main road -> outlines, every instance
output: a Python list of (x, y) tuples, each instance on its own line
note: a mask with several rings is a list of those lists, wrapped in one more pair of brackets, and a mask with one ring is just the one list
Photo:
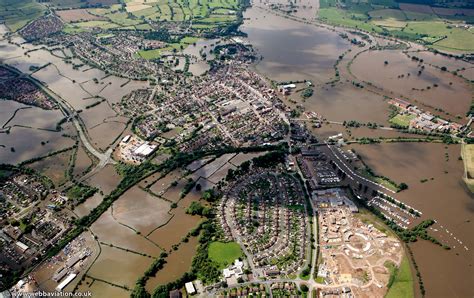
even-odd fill
[(96, 169), (99, 169), (110, 163), (114, 164), (116, 162), (111, 158), (112, 148), (110, 148), (104, 153), (97, 150), (90, 142), (88, 138), (86, 133), (85, 126), (81, 119), (77, 114), (73, 107), (65, 100), (51, 90), (45, 86), (39, 81), (30, 75), (22, 72), (15, 68), (6, 64), (2, 64), (2, 66), (13, 72), (19, 76), (17, 77), (27, 80), (39, 88), (54, 100), (58, 105), (63, 114), (71, 120), (75, 127), (79, 137), (81, 139), (82, 143), (87, 150), (99, 160), (99, 162)]

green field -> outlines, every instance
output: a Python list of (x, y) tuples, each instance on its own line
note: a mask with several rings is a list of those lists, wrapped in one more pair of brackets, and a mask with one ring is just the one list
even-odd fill
[(20, 29), (28, 23), (42, 16), (46, 10), (46, 7), (40, 4), (33, 0), (26, 0), (22, 1), (14, 0), (0, 0), (0, 20), (4, 20), (6, 25), (10, 30), (14, 32)]
[(417, 116), (413, 115), (410, 114), (406, 115), (399, 114), (389, 120), (390, 123), (400, 126), (405, 127), (409, 127), (410, 121), (414, 119)]
[(389, 298), (400, 298), (398, 297), (410, 298), (414, 297), (413, 284), (413, 278), (412, 276), (409, 262), (406, 256), (402, 260), (401, 266), (397, 269), (392, 263), (386, 263), (385, 265), (389, 270), (391, 274), (389, 285), (390, 286), (387, 295), (384, 297)]
[(463, 21), (470, 21), (472, 17), (457, 16), (442, 18), (436, 15), (405, 11), (398, 8), (398, 4), (389, 0), (385, 1), (371, 0), (367, 2), (355, 2), (345, 1), (345, 8), (337, 7), (335, 0), (322, 0), (319, 15), (319, 19), (325, 23), (360, 29), (365, 31), (383, 33), (394, 37), (416, 41), (423, 43), (433, 48), (458, 52), (470, 52), (474, 51), (474, 32), (456, 25), (462, 25)]
[(463, 144), (461, 148), (461, 153), (464, 165), (464, 180), (470, 191), (474, 193), (474, 144)]
[[(200, 31), (229, 26), (237, 20), (237, 12), (241, 10), (239, 1), (235, 0), (162, 0), (147, 2), (142, 2), (139, 0), (126, 0), (123, 6), (119, 4), (110, 5), (110, 7), (92, 8), (87, 9), (90, 14), (106, 18), (104, 21), (95, 21), (70, 24), (63, 31), (67, 33), (81, 32), (85, 28), (99, 27), (103, 29), (110, 29), (114, 28), (126, 30), (151, 30), (150, 21), (159, 22), (168, 21), (177, 22), (192, 21), (192, 28)], [(160, 56), (162, 51), (157, 50), (147, 53), (140, 53), (140, 56), (152, 59)], [(69, 0), (67, 5), (74, 6), (74, 3), (80, 0)], [(16, 26), (21, 27), (22, 23)]]
[(167, 45), (169, 46), (160, 49), (148, 50), (143, 50), (138, 52), (137, 54), (141, 57), (148, 60), (157, 59), (159, 58), (164, 54), (162, 53), (171, 52), (174, 50), (179, 51), (181, 51), (181, 47), (185, 48), (188, 44), (174, 43), (170, 44)]
[(234, 242), (222, 243), (224, 242), (212, 242), (209, 246), (208, 251), (208, 255), (210, 259), (219, 264), (220, 268), (225, 268), (231, 264), (237, 259), (243, 255), (243, 253), (238, 243)]

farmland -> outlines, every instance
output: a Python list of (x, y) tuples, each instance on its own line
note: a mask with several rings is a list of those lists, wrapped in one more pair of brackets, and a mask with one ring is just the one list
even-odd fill
[[(211, 29), (223, 26), (228, 26), (237, 20), (236, 12), (240, 7), (240, 3), (236, 0), (199, 1), (195, 0), (191, 1), (164, 1), (166, 0), (152, 1), (135, 0), (127, 1), (123, 6), (116, 4), (108, 7), (81, 9), (66, 11), (60, 11), (58, 14), (67, 16), (63, 17), (75, 21), (84, 21), (101, 19), (107, 22), (94, 24), (97, 27), (104, 29), (115, 28), (144, 30), (142, 29), (152, 29), (147, 25), (151, 22), (193, 22), (193, 28), (204, 29)], [(84, 27), (84, 23), (77, 23), (73, 26)]]
[(4, 19), (7, 26), (10, 30), (14, 32), (18, 30), (24, 26), (28, 23), (38, 18), (43, 14), (46, 9), (44, 6), (38, 3), (33, 0), (22, 1), (12, 0), (0, 0), (0, 19)]
[(468, 52), (474, 50), (474, 39), (473, 32), (469, 29), (469, 25), (464, 25), (464, 21), (471, 21), (474, 10), (470, 9), (463, 9), (462, 11), (437, 8), (435, 9), (425, 5), (400, 4), (390, 1), (382, 1), (373, 0), (368, 3), (361, 3), (349, 2), (343, 7), (336, 5), (336, 1), (330, 0), (321, 1), (321, 8), (319, 14), (319, 19), (329, 24), (361, 29), (370, 32), (375, 32), (390, 36), (420, 42), (432, 48), (442, 50), (456, 52)]

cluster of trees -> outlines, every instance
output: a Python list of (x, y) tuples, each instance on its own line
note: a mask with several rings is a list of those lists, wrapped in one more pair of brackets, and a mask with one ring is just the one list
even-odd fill
[(83, 202), (95, 194), (98, 190), (97, 188), (81, 183), (77, 183), (77, 184), (73, 186), (67, 190), (67, 196), (75, 201), (75, 204), (79, 204)]
[(195, 181), (191, 178), (189, 178), (186, 184), (183, 188), (183, 189), (180, 194), (180, 197), (183, 198), (196, 186), (196, 181)]
[(285, 162), (286, 152), (287, 151), (281, 150), (276, 150), (278, 151), (273, 151), (261, 156), (256, 157), (252, 159), (253, 166), (258, 167), (264, 168), (268, 168), (273, 166), (277, 164)]
[(199, 242), (200, 244), (198, 248), (195, 256), (192, 263), (192, 272), (200, 279), (205, 283), (218, 282), (220, 278), (221, 273), (219, 269), (219, 265), (208, 257), (208, 248), (210, 243), (217, 233), (217, 230), (214, 225), (212, 221), (209, 220), (200, 225), (201, 235), (199, 238)]
[(232, 181), (241, 176), (245, 174), (249, 171), (251, 163), (250, 161), (247, 161), (243, 163), (236, 169), (229, 169), (229, 170), (226, 176), (226, 181)]
[(211, 208), (204, 206), (200, 203), (195, 201), (193, 201), (186, 211), (187, 214), (204, 216), (209, 217), (211, 216), (212, 210)]
[(221, 196), (218, 192), (213, 189), (209, 189), (204, 192), (201, 198), (206, 201), (210, 203), (211, 203), (215, 202), (219, 200)]
[(314, 91), (312, 88), (307, 88), (303, 90), (301, 94), (301, 97), (305, 99), (311, 97), (313, 95)]

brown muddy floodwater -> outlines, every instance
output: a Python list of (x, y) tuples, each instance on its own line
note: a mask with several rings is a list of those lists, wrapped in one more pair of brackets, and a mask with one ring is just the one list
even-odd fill
[(170, 250), (172, 246), (179, 243), (188, 233), (190, 231), (196, 227), (201, 220), (200, 216), (194, 216), (186, 214), (186, 208), (189, 206), (183, 206), (186, 201), (182, 201), (178, 203), (178, 207), (172, 210), (173, 218), (165, 225), (154, 230), (151, 234), (147, 236), (150, 240), (159, 245), (166, 250)]
[(111, 209), (109, 209), (92, 225), (91, 230), (101, 243), (112, 244), (115, 246), (157, 257), (163, 251), (154, 243), (144, 238), (144, 235), (137, 234), (134, 230), (119, 223), (111, 216)]
[(120, 223), (132, 228), (144, 235), (147, 235), (156, 228), (165, 224), (171, 219), (170, 209), (170, 203), (160, 198), (154, 196), (141, 189), (137, 185), (123, 194), (118, 200), (114, 202), (112, 214), (115, 219)]
[(192, 260), (196, 252), (198, 244), (198, 237), (191, 237), (187, 243), (181, 243), (178, 250), (172, 252), (166, 259), (166, 263), (163, 268), (157, 273), (155, 277), (151, 277), (146, 284), (146, 288), (149, 293), (153, 293), (153, 290), (159, 285), (163, 285), (176, 280), (182, 276), (186, 272), (191, 268)]
[(93, 293), (93, 297), (104, 297), (125, 298), (130, 298), (131, 293), (122, 288), (115, 286), (109, 284), (98, 280), (94, 280), (88, 277), (87, 276), (78, 288), (77, 292), (85, 293), (89, 291)]
[(120, 176), (116, 171), (113, 165), (107, 165), (102, 169), (90, 178), (86, 180), (86, 183), (90, 185), (98, 188), (106, 195), (110, 193), (118, 185), (122, 178)]
[(263, 58), (256, 66), (257, 70), (271, 79), (279, 81), (300, 80), (308, 79), (317, 82), (327, 82), (334, 74), (333, 66), (339, 55), (350, 47), (348, 42), (339, 37), (337, 33), (310, 25), (301, 23), (271, 14), (258, 7), (250, 7), (244, 14), (245, 21), (240, 29), (248, 35), (248, 40)]
[(153, 258), (151, 258), (117, 248), (106, 246), (108, 245), (101, 245), (101, 252), (98, 259), (93, 264), (88, 273), (92, 277), (100, 279), (122, 286), (126, 286), (129, 288), (133, 288), (137, 279), (137, 277), (142, 276), (149, 266), (153, 261)]
[[(450, 73), (441, 71), (441, 70), (427, 66), (422, 70), (423, 64), (413, 61), (400, 51), (396, 50), (384, 50), (382, 51), (368, 51), (363, 53), (356, 57), (351, 67), (352, 73), (359, 79), (368, 82), (372, 82), (375, 86), (380, 87), (385, 90), (393, 92), (393, 96), (403, 95), (427, 106), (440, 108), (452, 115), (459, 115), (464, 116), (468, 110), (472, 100), (472, 90), (470, 86), (466, 84), (464, 80)], [(421, 71), (420, 75), (417, 74)]]
[(421, 240), (413, 246), (416, 261), (419, 266), (427, 292), (427, 297), (472, 297), (474, 293), (472, 286), (474, 275), (474, 233), (474, 199), (462, 182), (463, 168), (463, 162), (458, 159), (460, 155), (460, 145), (447, 146), (443, 144), (423, 143), (392, 143), (390, 144), (360, 145), (353, 147), (366, 163), (378, 174), (386, 176), (395, 181), (408, 183), (409, 189), (395, 195), (397, 199), (407, 203), (423, 212), (422, 219), (433, 219), (437, 222), (429, 232), (440, 241), (449, 245), (452, 249), (447, 251), (433, 244)]
[[(333, 87), (329, 86), (315, 90), (314, 95), (301, 104), (309, 111), (313, 111), (321, 115), (330, 121), (335, 121), (340, 122), (354, 120), (363, 123), (374, 122), (381, 125), (389, 126), (388, 120), (389, 114), (389, 106), (386, 99), (379, 95), (370, 92), (364, 89), (358, 88), (349, 83), (341, 83)], [(295, 96), (301, 96), (299, 94)]]

